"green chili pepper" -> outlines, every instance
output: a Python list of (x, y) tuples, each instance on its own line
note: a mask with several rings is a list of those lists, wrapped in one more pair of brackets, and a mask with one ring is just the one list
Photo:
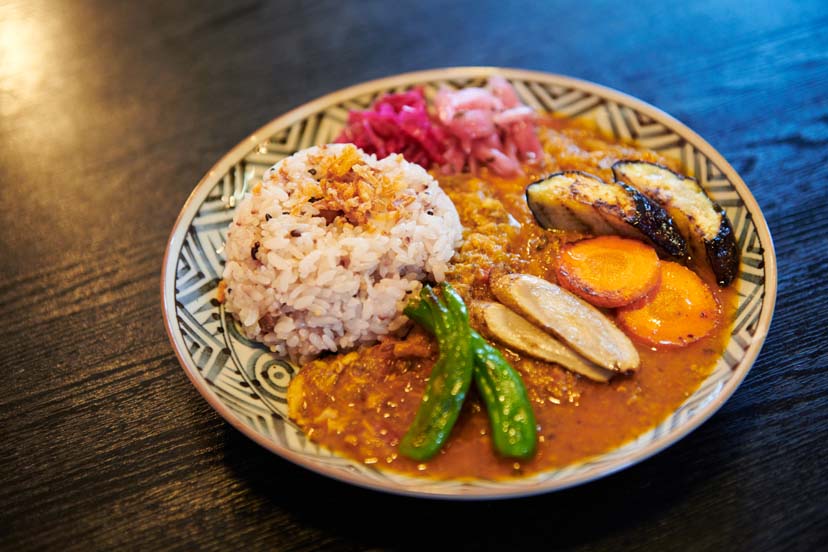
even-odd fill
[(501, 456), (520, 458), (527, 458), (532, 456), (536, 450), (537, 438), (536, 422), (525, 387), (520, 376), (496, 348), (487, 343), (477, 332), (472, 331), (472, 345), (474, 353), (474, 380), (480, 394), (486, 405), (490, 420), (493, 441), (495, 449)]
[(413, 459), (423, 461), (435, 455), (445, 443), (458, 416), (472, 379), (473, 366), (470, 330), (466, 308), (455, 292), (444, 289), (446, 304), (442, 304), (429, 286), (424, 286), (421, 295), (421, 303), (426, 305), (440, 351), (439, 357), (432, 369), (423, 399), (413, 423), (400, 442), (400, 453)]
[[(486, 406), (490, 419), (493, 443), (496, 451), (504, 457), (526, 458), (532, 455), (536, 448), (537, 439), (535, 418), (525, 388), (519, 375), (503, 357), (497, 349), (489, 344), (475, 330), (470, 330), (474, 369), (473, 373), (475, 383)], [(424, 327), (428, 332), (435, 333), (435, 322), (425, 300), (415, 304), (411, 304), (403, 311), (407, 316)], [(456, 293), (447, 283), (444, 288), (456, 298)]]

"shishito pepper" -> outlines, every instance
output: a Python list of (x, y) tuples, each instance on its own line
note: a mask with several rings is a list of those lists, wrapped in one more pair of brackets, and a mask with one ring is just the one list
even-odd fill
[(413, 423), (400, 442), (400, 452), (410, 458), (421, 461), (429, 459), (437, 453), (446, 441), (459, 414), (472, 379), (473, 363), (470, 330), (466, 308), (459, 296), (449, 288), (444, 288), (445, 305), (440, 301), (429, 286), (423, 286), (420, 307), (428, 309), (441, 354), (432, 369), (424, 396)]
[(523, 382), (516, 370), (510, 365), (497, 349), (484, 340), (478, 333), (472, 330), (472, 344), (474, 356), (474, 381), (487, 409), (490, 420), (492, 438), (495, 450), (502, 456), (522, 459), (530, 457), (535, 453), (537, 442), (537, 429), (536, 420)]
[[(536, 421), (525, 388), (519, 375), (503, 357), (498, 350), (485, 341), (477, 332), (469, 328), (469, 332), (473, 362), (473, 375), (475, 383), (485, 404), (490, 418), (492, 438), (495, 450), (504, 457), (528, 458), (536, 451), (537, 437)], [(436, 322), (433, 309), (427, 301), (421, 299), (420, 303), (409, 305), (404, 311), (406, 315), (432, 333), (436, 335)], [(449, 284), (443, 284), (443, 292), (447, 301), (458, 302), (462, 305), (462, 301)], [(433, 293), (429, 288), (425, 296), (433, 297)], [(401, 446), (401, 451), (408, 456), (407, 448)], [(466, 315), (463, 319), (468, 326), (468, 319)], [(437, 338), (441, 348), (441, 359), (443, 349)], [(446, 438), (451, 428), (444, 435)], [(433, 451), (438, 451), (442, 444)]]

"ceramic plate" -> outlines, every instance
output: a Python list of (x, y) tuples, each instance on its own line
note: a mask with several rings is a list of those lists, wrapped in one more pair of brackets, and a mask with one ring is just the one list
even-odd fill
[[(206, 400), (231, 424), (264, 447), (297, 464), (342, 481), (374, 489), (408, 495), (453, 498), (500, 498), (548, 492), (590, 481), (632, 465), (675, 443), (711, 416), (734, 392), (756, 359), (769, 327), (776, 297), (776, 268), (772, 241), (765, 220), (749, 190), (731, 166), (709, 144), (685, 126), (654, 107), (619, 92), (590, 83), (561, 76), (521, 70), (481, 67), (432, 70), (395, 76), (350, 87), (304, 105), (268, 123), (224, 156), (198, 183), (178, 217), (167, 245), (162, 274), (163, 311), (169, 336), (186, 374)], [(693, 395), (658, 426), (616, 449), (578, 464), (517, 480), (502, 481), (440, 482), (386, 472), (337, 456), (309, 441), (286, 416), (286, 389), (296, 369), (240, 335), (215, 296), (223, 268), (222, 246), (237, 201), (268, 167), (297, 150), (333, 141), (346, 121), (348, 109), (366, 109), (379, 95), (420, 85), (429, 93), (443, 84), (454, 88), (481, 85), (495, 72), (511, 81), (525, 104), (573, 118), (592, 120), (607, 133), (620, 139), (629, 139), (680, 161), (684, 173), (694, 174), (713, 199), (726, 209), (735, 231), (742, 258), (738, 283), (738, 313), (727, 348), (714, 370)]]

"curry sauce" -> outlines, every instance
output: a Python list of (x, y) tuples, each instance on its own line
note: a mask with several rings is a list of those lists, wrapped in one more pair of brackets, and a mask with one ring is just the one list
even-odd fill
[[(398, 445), (415, 416), (438, 351), (434, 342), (417, 326), (407, 334), (353, 352), (322, 358), (305, 365), (294, 379), (289, 390), (290, 416), (301, 426), (310, 439), (350, 458), (396, 471), (443, 479), (500, 478), (520, 476), (576, 463), (620, 446), (658, 424), (690, 396), (710, 373), (723, 352), (735, 313), (737, 300), (735, 286), (719, 289), (709, 268), (697, 265), (691, 258), (690, 265), (710, 287), (721, 306), (722, 320), (714, 332), (683, 348), (636, 346), (642, 361), (635, 375), (614, 377), (609, 383), (594, 382), (561, 368), (499, 347), (525, 383), (539, 427), (537, 453), (528, 461), (499, 458), (491, 447), (488, 416), (473, 386), (446, 446), (428, 462), (418, 463), (399, 455)], [(545, 174), (561, 170), (582, 170), (610, 181), (612, 164), (619, 159), (639, 159), (677, 168), (676, 162), (628, 144), (613, 143), (586, 126), (550, 116), (544, 118), (541, 139), (547, 157), (542, 165), (513, 180), (467, 175), (434, 175), (455, 204), (464, 228), (464, 242), (453, 259), (447, 278), (468, 304), (475, 300), (494, 300), (489, 288), (489, 278), (498, 273), (520, 272), (555, 281), (556, 260), (561, 244), (585, 237), (578, 233), (543, 230), (536, 224), (524, 198), (525, 186)], [(472, 318), (472, 326), (483, 334), (481, 322)], [(614, 311), (605, 311), (611, 319)]]

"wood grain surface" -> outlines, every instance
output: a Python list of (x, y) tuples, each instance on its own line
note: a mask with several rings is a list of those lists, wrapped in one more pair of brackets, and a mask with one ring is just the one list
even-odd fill
[[(821, 0), (794, 2), (510, 2), (468, 1), (368, 2), (138, 1), (0, 1), (0, 364), (3, 375), (0, 397), (0, 547), (9, 550), (289, 549), (294, 550), (462, 549), (681, 550), (817, 550), (828, 546), (828, 352), (826, 332), (828, 248), (828, 4)], [(159, 294), (160, 266), (168, 234), (189, 192), (215, 161), (253, 130), (289, 109), (344, 86), (404, 71), (456, 65), (509, 66), (567, 74), (613, 87), (656, 105), (690, 126), (721, 152), (749, 184), (769, 223), (778, 256), (779, 293), (771, 332), (755, 366), (732, 398), (701, 428), (659, 455), (620, 473), (571, 490), (521, 500), (457, 503), (404, 498), (358, 489), (313, 474), (266, 451), (226, 424), (192, 387), (179, 366), (163, 328)]]

